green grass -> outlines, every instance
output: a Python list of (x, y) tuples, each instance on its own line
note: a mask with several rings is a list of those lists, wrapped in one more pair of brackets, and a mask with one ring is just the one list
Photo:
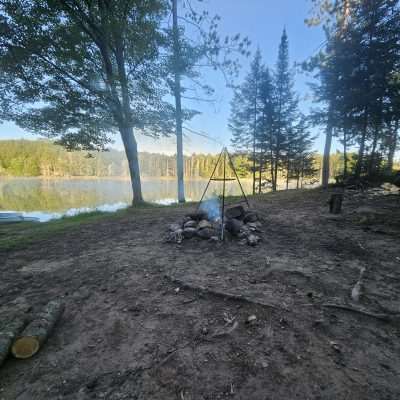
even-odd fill
[(144, 209), (151, 209), (159, 206), (147, 203), (137, 205), (111, 213), (96, 211), (87, 213), (83, 213), (72, 217), (63, 217), (59, 219), (43, 223), (34, 222), (4, 223), (0, 224), (0, 251), (7, 251), (26, 246), (33, 243), (50, 237), (55, 234), (57, 234), (78, 228), (83, 225), (88, 224), (93, 224), (110, 219), (120, 218), (137, 213)]

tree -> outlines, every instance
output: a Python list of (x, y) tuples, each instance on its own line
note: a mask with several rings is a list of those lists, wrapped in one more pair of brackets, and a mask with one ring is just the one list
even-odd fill
[(166, 11), (164, 2), (160, 0), (124, 0), (112, 2), (101, 0), (96, 1), (70, 0), (55, 1), (51, 0), (33, 1), (1, 0), (0, 5), (0, 70), (1, 118), (14, 121), (21, 127), (49, 137), (56, 138), (69, 149), (101, 150), (110, 142), (108, 133), (119, 131), (128, 161), (135, 203), (142, 201), (139, 161), (134, 129), (156, 136), (162, 133), (170, 133), (171, 110), (161, 99), (164, 94), (160, 89), (160, 69), (158, 63), (158, 49), (163, 39), (160, 24)]
[[(348, 169), (347, 165), (348, 161), (347, 153), (349, 144), (358, 144), (358, 154), (354, 172), (356, 179), (363, 175), (374, 175), (380, 171), (383, 158), (382, 154), (387, 152), (389, 160), (391, 156), (390, 144), (394, 143), (397, 136), (399, 115), (398, 101), (399, 95), (399, 86), (395, 76), (399, 66), (400, 52), (398, 37), (400, 33), (399, 15), (399, 4), (397, 0), (358, 1), (336, 2), (344, 7), (342, 14), (346, 16), (334, 24), (332, 29), (327, 29), (327, 48), (315, 58), (315, 65), (319, 71), (320, 84), (315, 91), (318, 100), (325, 102), (328, 106), (323, 120), (328, 121), (327, 125), (340, 136), (344, 147), (344, 174), (347, 175)], [(324, 171), (329, 170), (329, 154), (325, 154)], [(322, 184), (327, 184), (326, 175)]]
[(272, 181), (273, 191), (277, 191), (277, 183), (278, 169), (282, 164), (282, 156), (286, 153), (286, 160), (290, 160), (291, 146), (293, 139), (293, 125), (298, 117), (298, 101), (296, 96), (293, 91), (293, 80), (289, 65), (288, 38), (284, 28), (279, 47), (278, 57), (274, 79), (276, 109), (275, 122), (275, 134), (272, 152), (273, 152), (274, 161)]
[[(221, 71), (228, 84), (232, 76), (237, 74), (239, 65), (238, 60), (231, 57), (233, 52), (243, 55), (249, 55), (247, 48), (250, 43), (247, 38), (241, 39), (239, 34), (232, 37), (227, 36), (222, 43), (218, 32), (218, 23), (220, 18), (217, 14), (211, 18), (207, 10), (197, 11), (192, 0), (172, 0), (172, 29), (167, 31), (167, 49), (169, 53), (169, 60), (166, 75), (168, 84), (175, 101), (175, 107), (174, 111), (177, 142), (178, 199), (180, 203), (185, 201), (184, 191), (183, 140), (184, 120), (188, 121), (198, 113), (194, 110), (184, 110), (182, 106), (183, 100), (210, 101), (210, 97), (214, 92), (213, 88), (201, 79), (201, 69), (208, 68)], [(178, 12), (178, 4), (182, 2), (182, 8), (187, 9), (183, 15)], [(198, 133), (186, 127), (188, 133)], [(195, 94), (187, 96), (189, 91)]]
[(246, 77), (242, 85), (235, 91), (231, 106), (231, 115), (229, 123), (229, 127), (233, 134), (232, 139), (233, 146), (238, 150), (247, 150), (252, 149), (252, 155), (253, 193), (255, 195), (256, 183), (256, 178), (257, 122), (260, 114), (259, 99), (259, 93), (261, 77), (263, 73), (263, 67), (261, 61), (261, 54), (258, 48), (250, 67), (250, 71)]

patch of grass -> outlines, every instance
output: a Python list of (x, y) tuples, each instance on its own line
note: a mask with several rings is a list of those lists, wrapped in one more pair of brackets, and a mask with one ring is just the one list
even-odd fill
[(144, 209), (148, 209), (162, 207), (149, 203), (142, 203), (135, 206), (113, 212), (103, 212), (97, 211), (79, 214), (75, 216), (65, 216), (59, 219), (43, 223), (33, 222), (5, 223), (0, 224), (0, 251), (7, 251), (26, 246), (33, 243), (50, 237), (56, 234), (75, 229), (86, 224), (92, 224), (111, 219), (115, 219), (137, 213)]

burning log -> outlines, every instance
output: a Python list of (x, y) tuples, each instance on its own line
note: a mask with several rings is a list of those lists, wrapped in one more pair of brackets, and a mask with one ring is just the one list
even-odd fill
[(64, 310), (64, 304), (58, 301), (50, 301), (43, 311), (27, 326), (21, 334), (14, 342), (11, 349), (12, 354), (17, 358), (22, 359), (26, 359), (31, 357), (36, 354), (48, 338), (62, 314)]
[(7, 357), (10, 351), (11, 346), (13, 342), (23, 329), (26, 324), (25, 318), (19, 318), (17, 317), (3, 329), (0, 332), (0, 367)]

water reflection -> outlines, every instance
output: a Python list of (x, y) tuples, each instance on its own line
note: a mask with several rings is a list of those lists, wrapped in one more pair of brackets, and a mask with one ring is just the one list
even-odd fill
[[(90, 211), (96, 209), (103, 211), (114, 211), (129, 204), (131, 200), (132, 193), (129, 181), (118, 179), (46, 179), (24, 178), (14, 178), (12, 179), (0, 179), (0, 211), (14, 211), (23, 212), (27, 216), (36, 216), (43, 220)], [(157, 179), (143, 179), (142, 184), (143, 195), (146, 201), (162, 204), (169, 204), (177, 200), (176, 180), (172, 179)], [(195, 201), (200, 199), (208, 180), (186, 180), (186, 199)], [(241, 192), (237, 182), (228, 182), (226, 191), (228, 195), (236, 195)], [(208, 191), (210, 197), (221, 192), (221, 182), (212, 182)], [(251, 182), (243, 180), (242, 184), (247, 194), (251, 191)]]

